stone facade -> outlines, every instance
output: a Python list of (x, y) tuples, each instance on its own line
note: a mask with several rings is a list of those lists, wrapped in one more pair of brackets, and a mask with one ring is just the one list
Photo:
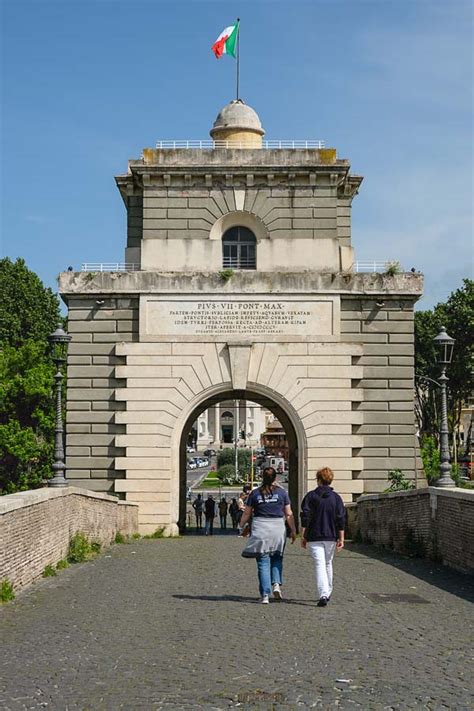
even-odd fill
[(199, 417), (195, 425), (197, 435), (196, 442), (197, 449), (210, 445), (214, 448), (233, 443), (236, 437), (240, 446), (260, 447), (260, 436), (266, 428), (266, 420), (272, 414), (256, 403), (245, 401), (230, 401), (224, 401), (204, 411)]
[(128, 212), (128, 230), (126, 262), (137, 264), (143, 269), (156, 269), (173, 271), (218, 270), (222, 268), (221, 239), (224, 231), (235, 224), (247, 226), (254, 231), (258, 242), (258, 267), (266, 271), (307, 269), (309, 264), (317, 264), (319, 269), (331, 271), (350, 270), (353, 262), (350, 234), (351, 203), (362, 181), (362, 177), (350, 175), (348, 161), (337, 159), (335, 149), (305, 150), (217, 149), (213, 151), (195, 150), (163, 150), (145, 149), (143, 160), (130, 162), (130, 174), (116, 179)]
[[(366, 492), (377, 492), (386, 487), (388, 469), (399, 467), (413, 479), (417, 472), (413, 398), (413, 308), (422, 291), (422, 277), (417, 274), (354, 274), (350, 233), (350, 206), (363, 178), (351, 175), (348, 161), (339, 159), (334, 149), (218, 149), (145, 149), (142, 159), (129, 163), (129, 173), (116, 179), (128, 213), (127, 261), (139, 269), (122, 273), (64, 273), (59, 286), (69, 309), (69, 330), (72, 336), (68, 362), (67, 475), (77, 485), (115, 492), (140, 506), (140, 529), (146, 533), (164, 524), (172, 533), (181, 517), (185, 478), (185, 435), (204, 410), (226, 400), (244, 399), (272, 409), (289, 435), (289, 487), (295, 506), (314, 483), (317, 468), (327, 464), (335, 470), (336, 486), (347, 502)], [(223, 271), (223, 236), (236, 226), (249, 230), (255, 240), (256, 268)]]

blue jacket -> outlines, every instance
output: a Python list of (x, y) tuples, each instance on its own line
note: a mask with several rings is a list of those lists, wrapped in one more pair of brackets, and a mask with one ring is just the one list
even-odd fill
[(305, 496), (302, 502), (301, 515), (301, 526), (306, 529), (305, 537), (307, 541), (336, 541), (338, 537), (338, 532), (344, 529), (345, 517), (345, 511), (342, 499), (329, 485), (322, 485), (311, 491)]

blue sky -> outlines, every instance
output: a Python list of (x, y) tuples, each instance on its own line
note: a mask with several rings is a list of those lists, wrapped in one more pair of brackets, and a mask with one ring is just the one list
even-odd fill
[(2, 255), (22, 258), (54, 289), (56, 275), (70, 264), (79, 269), (83, 261), (122, 261), (125, 238), (125, 210), (112, 176), (126, 172), (127, 162), (160, 139), (205, 138), (219, 109), (234, 96), (234, 64), (229, 57), (216, 61), (209, 48), (224, 27), (241, 17), (241, 96), (258, 111), (269, 139), (322, 139), (352, 163), (352, 172), (366, 176), (353, 206), (353, 243), (358, 259), (398, 259), (407, 270), (414, 266), (426, 274), (426, 289), (420, 308), (429, 308), (460, 286), (463, 276), (472, 276), (473, 257), (472, 206), (473, 184), (472, 125), (473, 41), (472, 2), (466, 0), (217, 0), (2, 0), (2, 158), (1, 209)]

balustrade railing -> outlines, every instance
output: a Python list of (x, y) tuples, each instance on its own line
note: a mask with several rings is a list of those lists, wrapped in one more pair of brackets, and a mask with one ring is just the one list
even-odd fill
[[(202, 149), (231, 148), (247, 149), (257, 148), (243, 141), (233, 140), (160, 140), (156, 142), (156, 149)], [(325, 147), (325, 142), (321, 140), (267, 140), (262, 142), (261, 148), (266, 149), (321, 149)]]
[(118, 272), (135, 271), (140, 270), (140, 264), (130, 263), (111, 262), (109, 263), (82, 263), (81, 267), (81, 271), (86, 272), (109, 272), (120, 271)]

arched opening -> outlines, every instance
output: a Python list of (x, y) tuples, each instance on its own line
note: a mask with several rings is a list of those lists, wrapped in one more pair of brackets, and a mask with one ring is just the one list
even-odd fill
[(242, 226), (233, 226), (224, 233), (222, 237), (223, 261), (223, 267), (227, 268), (245, 270), (256, 270), (256, 247), (257, 241), (255, 235), (249, 228)]
[[(295, 413), (289, 413), (289, 409), (283, 406), (272, 398), (252, 390), (229, 390), (211, 395), (195, 406), (183, 425), (180, 438), (179, 481), (179, 516), (178, 525), (180, 533), (185, 533), (188, 526), (187, 509), (188, 484), (187, 480), (188, 462), (186, 447), (189, 432), (195, 422), (202, 413), (220, 403), (231, 400), (242, 401), (249, 401), (263, 407), (272, 413), (281, 425), (285, 435), (285, 451), (284, 456), (287, 466), (284, 471), (287, 481), (288, 491), (296, 516), (303, 493), (303, 479), (304, 439), (302, 426), (298, 427)], [(268, 456), (278, 457), (282, 452), (276, 450), (269, 452)]]

